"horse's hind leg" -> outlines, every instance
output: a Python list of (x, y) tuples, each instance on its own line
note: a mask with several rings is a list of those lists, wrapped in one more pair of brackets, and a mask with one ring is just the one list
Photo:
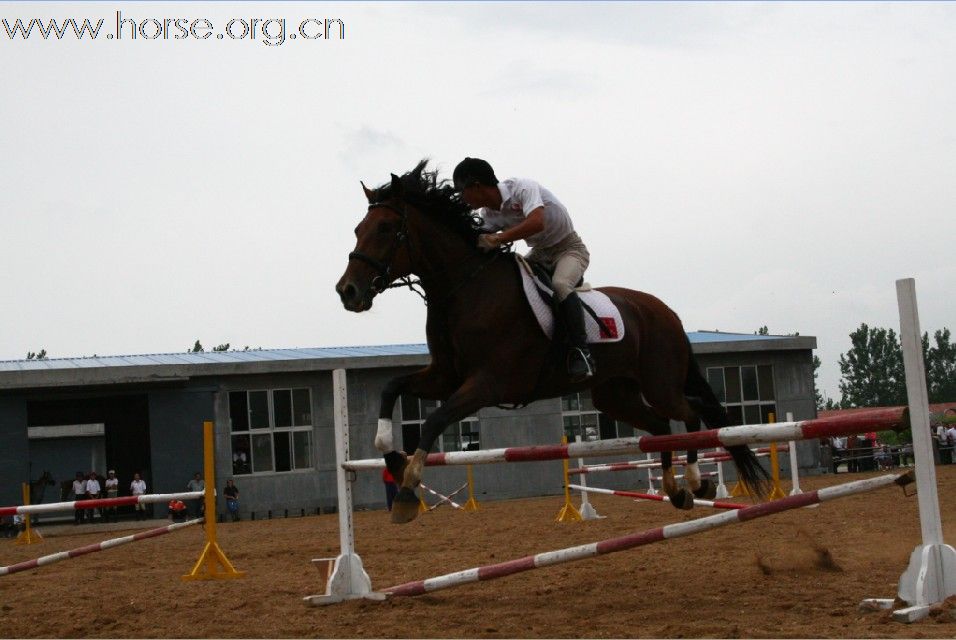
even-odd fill
[[(669, 419), (658, 415), (652, 408), (645, 404), (638, 384), (631, 379), (616, 378), (592, 388), (592, 400), (595, 407), (613, 419), (626, 422), (636, 429), (641, 429), (655, 435), (665, 435), (670, 433)], [(691, 509), (694, 504), (692, 494), (679, 486), (674, 475), (671, 452), (661, 452), (662, 487), (671, 502), (676, 508)]]
[[(695, 497), (702, 499), (711, 500), (716, 497), (717, 489), (717, 485), (709, 479), (701, 477), (698, 462), (698, 450), (687, 450), (687, 462), (685, 466), (684, 477), (685, 482)], [(699, 418), (695, 416), (692, 420), (685, 421), (685, 425), (688, 432), (694, 432), (699, 431), (701, 427), (701, 423)], [(693, 403), (691, 405), (693, 409)]]

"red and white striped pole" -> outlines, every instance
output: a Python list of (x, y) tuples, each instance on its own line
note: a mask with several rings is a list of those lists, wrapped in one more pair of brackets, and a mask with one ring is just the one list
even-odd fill
[(16, 573), (70, 559), (91, 553), (102, 551), (141, 540), (167, 534), (175, 530), (195, 525), (203, 522), (202, 518), (144, 531), (133, 535), (115, 538), (67, 551), (58, 552), (35, 559), (0, 568), (0, 576)]
[(501, 563), (479, 567), (431, 578), (398, 585), (382, 590), (387, 596), (413, 596), (470, 583), (500, 578), (522, 572), (621, 551), (669, 539), (683, 537), (730, 524), (746, 521), (813, 504), (877, 489), (897, 482), (904, 476), (886, 475), (858, 481), (783, 498), (779, 500), (729, 511), (698, 519), (679, 523), (592, 543), (539, 554)]
[[(571, 484), (570, 488), (586, 492), (604, 494), (646, 500), (650, 500), (662, 502), (670, 502), (669, 497), (656, 494), (645, 493), (589, 487)], [(732, 503), (719, 501), (714, 501), (699, 499), (694, 499), (695, 506), (702, 506), (720, 509), (738, 509), (747, 507), (747, 504)]]
[(202, 498), (206, 493), (202, 491), (165, 494), (150, 494), (112, 498), (84, 500), (42, 504), (0, 507), (0, 516), (53, 513), (61, 511), (111, 507), (139, 504), (163, 502), (174, 500), (188, 500)]
[[(426, 459), (426, 466), (444, 466), (509, 462), (525, 462), (608, 456), (631, 453), (642, 453), (711, 448), (774, 442), (806, 440), (858, 433), (873, 430), (902, 428), (908, 425), (908, 412), (905, 406), (864, 411), (843, 416), (770, 424), (725, 427), (720, 429), (669, 435), (634, 437), (555, 445), (549, 445), (429, 454)], [(384, 467), (384, 460), (378, 459), (344, 461), (343, 468), (354, 471), (380, 469)]]

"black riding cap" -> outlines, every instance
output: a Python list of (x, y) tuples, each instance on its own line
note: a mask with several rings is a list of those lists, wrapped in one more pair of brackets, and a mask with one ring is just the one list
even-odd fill
[(490, 186), (496, 186), (498, 182), (493, 169), (487, 161), (476, 158), (467, 157), (455, 167), (453, 174), (453, 179), (455, 190), (460, 191), (474, 183)]

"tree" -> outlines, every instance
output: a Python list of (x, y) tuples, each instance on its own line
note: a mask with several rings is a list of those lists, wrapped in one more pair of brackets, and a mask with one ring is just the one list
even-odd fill
[(47, 359), (47, 351), (44, 349), (42, 349), (38, 352), (28, 352), (26, 358), (28, 360), (43, 360)]
[(761, 327), (755, 333), (755, 335), (769, 335), (768, 325), (765, 325)]
[(956, 400), (956, 344), (950, 342), (950, 330), (944, 327), (942, 331), (936, 331), (933, 336), (934, 346), (929, 346), (928, 334), (924, 334), (923, 338), (925, 365), (927, 377), (929, 399), (931, 403), (946, 402)]
[(824, 409), (825, 405), (825, 401), (819, 389), (818, 382), (817, 383), (819, 369), (822, 363), (820, 359), (817, 355), (813, 355), (812, 364), (814, 387), (815, 405), (818, 410)]
[(217, 346), (213, 348), (214, 353), (215, 352), (223, 352), (228, 351), (230, 347), (230, 343), (225, 343)]
[(191, 350), (187, 350), (187, 353), (197, 353), (204, 352), (204, 349), (199, 340), (197, 338), (194, 345)]
[(839, 362), (841, 377), (839, 385), (842, 396), (841, 406), (845, 407), (892, 406), (906, 404), (905, 378), (900, 344), (896, 334), (892, 329), (870, 328), (864, 323), (850, 335), (852, 347), (847, 353), (840, 355)]

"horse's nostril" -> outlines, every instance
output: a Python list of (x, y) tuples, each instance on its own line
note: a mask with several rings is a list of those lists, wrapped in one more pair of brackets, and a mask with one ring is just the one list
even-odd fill
[(340, 296), (343, 301), (350, 301), (355, 299), (357, 295), (357, 289), (353, 284), (349, 283), (340, 289)]

